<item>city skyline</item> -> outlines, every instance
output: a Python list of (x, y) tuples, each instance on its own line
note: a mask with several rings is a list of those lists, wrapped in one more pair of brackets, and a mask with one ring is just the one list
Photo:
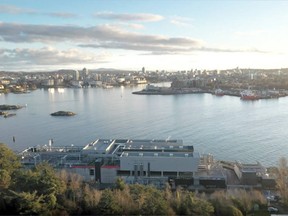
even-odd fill
[(188, 70), (193, 68), (202, 69), (253, 68), (283, 68), (288, 67), (287, 60), (288, 54), (285, 44), (288, 33), (286, 26), (288, 19), (287, 11), (288, 7), (288, 2), (284, 1), (225, 1), (190, 1), (186, 0), (174, 1), (139, 1), (135, 2), (127, 0), (115, 1), (72, 1), (64, 0), (60, 1), (2, 0), (0, 4), (0, 59), (1, 63), (0, 70), (10, 71), (21, 70), (29, 70), (80, 69), (84, 67), (91, 69), (102, 68), (115, 68), (127, 70), (140, 70), (143, 66), (148, 70)]

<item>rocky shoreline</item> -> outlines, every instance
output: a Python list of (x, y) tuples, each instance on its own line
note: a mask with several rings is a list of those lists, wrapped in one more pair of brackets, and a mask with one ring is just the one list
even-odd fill
[(12, 105), (2, 104), (4, 105), (0, 105), (0, 116), (3, 116), (5, 118), (16, 116), (16, 113), (10, 113), (7, 111), (13, 110), (17, 110), (22, 108), (25, 106), (16, 105)]
[(23, 108), (23, 106), (17, 105), (12, 105), (2, 104), (4, 105), (0, 105), (0, 110), (2, 111), (13, 110), (17, 110)]
[(53, 113), (49, 114), (52, 116), (72, 116), (76, 115), (76, 113), (69, 111), (58, 111)]

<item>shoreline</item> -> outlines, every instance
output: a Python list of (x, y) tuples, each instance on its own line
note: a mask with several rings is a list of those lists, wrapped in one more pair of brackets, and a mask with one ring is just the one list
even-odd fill
[[(179, 89), (168, 87), (160, 87), (156, 89), (144, 89), (139, 91), (135, 91), (131, 93), (137, 95), (171, 95), (190, 94), (202, 94), (206, 93), (221, 97), (222, 96), (231, 96), (238, 97), (244, 100), (250, 100), (241, 98), (241, 91), (243, 90), (226, 90), (224, 91), (220, 94), (215, 93), (215, 91), (211, 90), (206, 90), (195, 88), (183, 88)], [(286, 97), (288, 94), (286, 93), (281, 93), (283, 94), (277, 93), (279, 94), (266, 94), (268, 95), (259, 94), (256, 99), (255, 97), (253, 100), (266, 99), (277, 99), (281, 97)]]

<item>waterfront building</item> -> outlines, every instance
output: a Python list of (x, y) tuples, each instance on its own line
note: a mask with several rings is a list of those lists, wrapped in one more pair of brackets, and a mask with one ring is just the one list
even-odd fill
[(78, 70), (74, 70), (73, 75), (73, 80), (79, 80), (80, 77), (79, 72)]
[(204, 80), (198, 77), (194, 78), (188, 79), (178, 79), (178, 78), (172, 81), (171, 86), (171, 88), (195, 88), (204, 87), (206, 83), (205, 82)]
[(87, 68), (83, 68), (82, 73), (83, 77), (86, 77), (87, 78), (89, 74), (89, 72)]
[(84, 81), (77, 80), (74, 80), (70, 81), (70, 83), (71, 87), (76, 88), (82, 88), (83, 82)]
[(54, 79), (50, 78), (51, 79), (46, 79), (42, 80), (41, 85), (45, 87), (50, 87), (54, 86)]
[(131, 82), (135, 84), (147, 84), (147, 81), (145, 77), (141, 76), (133, 76)]
[(241, 185), (245, 185), (257, 187), (270, 189), (275, 187), (275, 182), (273, 178), (269, 178), (269, 176), (265, 167), (263, 166), (258, 162), (254, 164), (245, 164), (238, 162), (237, 161), (234, 165), (234, 169), (235, 173), (240, 181)]
[(255, 174), (248, 174), (247, 166), (240, 166), (239, 163), (232, 163), (228, 166), (224, 166), (219, 162), (215, 160), (211, 154), (203, 155), (196, 151), (192, 145), (185, 145), (182, 140), (172, 140), (168, 139), (164, 140), (109, 139), (98, 139), (83, 147), (75, 146), (56, 147), (51, 145), (29, 148), (21, 153), (22, 163), (28, 167), (34, 166), (43, 161), (49, 162), (56, 169), (64, 169), (69, 172), (81, 175), (85, 181), (91, 181), (106, 185), (110, 185), (115, 183), (117, 178), (121, 178), (128, 184), (152, 184), (159, 188), (163, 188), (167, 182), (174, 188), (180, 186), (195, 190), (214, 190), (218, 188), (224, 189), (229, 185), (233, 185), (255, 187), (261, 188), (264, 184), (269, 187), (273, 187), (273, 181), (267, 179), (266, 170), (259, 164), (249, 168), (254, 170)]
[(5, 79), (1, 79), (1, 83), (4, 85), (9, 85), (12, 81), (12, 79), (4, 78)]
[(65, 80), (61, 77), (59, 77), (55, 79), (54, 78), (54, 82), (55, 86), (59, 86), (63, 85), (64, 81)]

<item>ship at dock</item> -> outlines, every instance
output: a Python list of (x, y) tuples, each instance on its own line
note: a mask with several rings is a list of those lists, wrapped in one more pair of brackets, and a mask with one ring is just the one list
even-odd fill
[(253, 91), (249, 89), (248, 90), (244, 90), (240, 92), (240, 98), (243, 100), (256, 100), (260, 99), (260, 95), (258, 95), (256, 91)]
[(219, 88), (215, 90), (214, 93), (216, 96), (224, 96), (225, 94), (225, 92), (221, 89)]

